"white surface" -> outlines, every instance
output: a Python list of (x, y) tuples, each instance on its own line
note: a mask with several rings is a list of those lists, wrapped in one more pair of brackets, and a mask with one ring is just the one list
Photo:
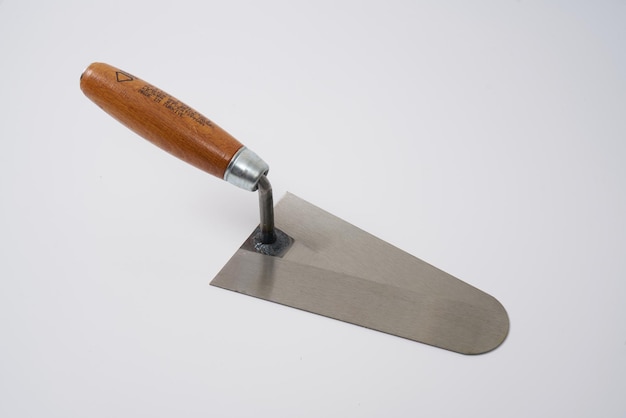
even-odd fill
[[(393, 1), (229, 2), (183, 1), (31, 2), (3, 0), (0, 9), (0, 417), (270, 416), (274, 417), (509, 416), (626, 417), (626, 167), (626, 5), (622, 2), (405, 2)], [(509, 311), (512, 332), (500, 349), (482, 356), (463, 356), (207, 286), (257, 222), (256, 196), (223, 183), (169, 156), (122, 127), (85, 98), (78, 87), (80, 72), (94, 60), (116, 65), (168, 91), (217, 122), (268, 161), (276, 196), (290, 191), (496, 296)]]

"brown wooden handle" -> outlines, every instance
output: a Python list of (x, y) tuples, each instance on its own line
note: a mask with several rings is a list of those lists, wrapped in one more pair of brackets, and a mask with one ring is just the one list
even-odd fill
[(85, 95), (114, 118), (141, 136), (168, 152), (188, 163), (219, 178), (223, 178), (229, 164), (237, 152), (242, 148), (242, 144), (225, 131), (201, 114), (172, 96), (129, 73), (104, 63), (92, 63), (81, 76), (80, 86)]

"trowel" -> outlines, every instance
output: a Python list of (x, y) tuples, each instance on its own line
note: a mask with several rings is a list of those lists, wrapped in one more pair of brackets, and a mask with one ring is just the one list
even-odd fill
[(200, 169), (248, 191), (259, 191), (260, 223), (212, 281), (211, 285), (274, 302), (455, 352), (466, 354), (478, 354), (491, 351), (505, 341), (509, 328), (508, 314), (502, 305), (492, 296), (385, 242), (288, 192), (274, 208), (271, 185), (267, 177), (269, 166), (260, 157), (206, 117), (167, 93), (127, 72), (103, 63), (92, 63), (81, 76), (80, 86), (85, 95), (113, 117), (138, 134), (166, 151)]

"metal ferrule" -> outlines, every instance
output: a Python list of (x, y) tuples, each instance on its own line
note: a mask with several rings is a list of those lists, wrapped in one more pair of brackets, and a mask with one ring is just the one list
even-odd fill
[(268, 164), (252, 151), (243, 145), (235, 154), (228, 165), (224, 175), (224, 180), (236, 186), (249, 191), (257, 191), (259, 179), (266, 174), (269, 170)]

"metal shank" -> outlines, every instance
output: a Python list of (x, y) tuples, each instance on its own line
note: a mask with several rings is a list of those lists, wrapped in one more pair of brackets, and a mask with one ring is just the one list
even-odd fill
[(274, 216), (273, 201), (272, 188), (270, 183), (266, 176), (262, 175), (257, 183), (259, 195), (260, 221), (261, 242), (264, 244), (273, 244), (276, 240), (276, 235), (274, 223)]
[(249, 238), (245, 241), (241, 248), (246, 250), (273, 257), (283, 257), (292, 245), (294, 241), (291, 237), (279, 229), (275, 228), (272, 189), (269, 180), (263, 175), (259, 180), (258, 185), (260, 213), (260, 224), (252, 233)]

